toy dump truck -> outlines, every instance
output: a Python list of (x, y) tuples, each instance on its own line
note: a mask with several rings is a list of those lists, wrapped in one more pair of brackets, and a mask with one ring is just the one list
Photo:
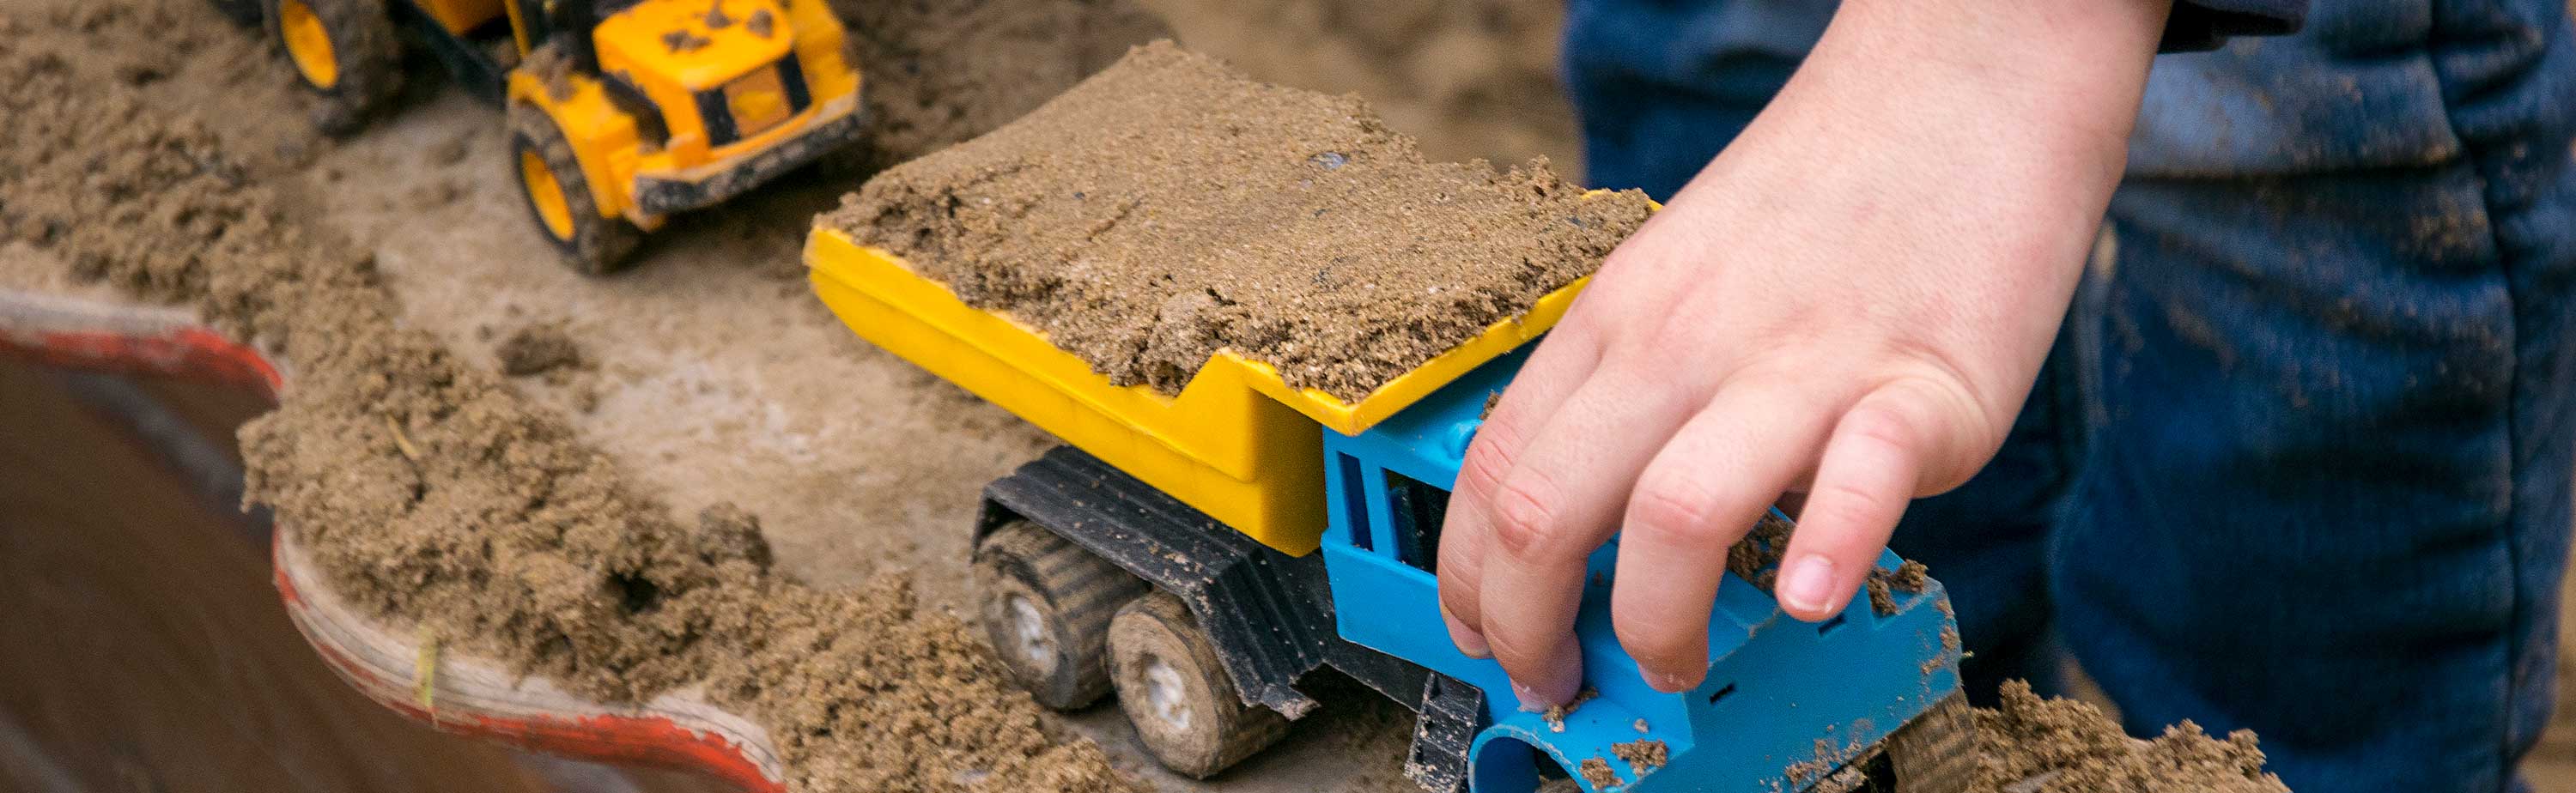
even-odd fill
[(1578, 627), (1589, 699), (1560, 714), (1525, 711), (1497, 662), (1466, 657), (1451, 646), (1436, 609), (1435, 551), (1447, 496), (1488, 398), (1516, 373), (1527, 345), (1563, 315), (1579, 282), (1352, 402), (1286, 385), (1272, 366), (1220, 351), (1175, 395), (1117, 385), (1013, 318), (973, 308), (898, 257), (818, 225), (804, 254), (820, 298), (859, 335), (1033, 422), (1069, 443), (988, 486), (975, 530), (979, 611), (999, 657), (1042, 703), (1078, 708), (1114, 691), (1146, 747), (1174, 772), (1207, 777), (1264, 748), (1319, 705), (1299, 684), (1328, 666), (1419, 712), (1405, 772), (1426, 790), (1524, 793), (1561, 774), (1586, 791), (1846, 791), (1901, 783), (1910, 791), (1961, 790), (1962, 733), (1954, 622), (1938, 583), (1856, 602), (1840, 616), (1815, 626), (1783, 617), (1764, 589), (1735, 578), (1722, 587), (1709, 627), (1711, 671), (1698, 689), (1671, 695), (1649, 689), (1610, 631), (1607, 592), (1615, 547), (1594, 553)]
[(861, 132), (860, 75), (844, 55), (845, 30), (822, 0), (214, 0), (230, 14), (263, 19), (302, 81), (319, 99), (318, 122), (329, 132), (351, 131), (401, 84), (398, 29), (424, 44), (472, 94), (506, 105), (513, 146), (510, 164), (535, 219), (568, 264), (587, 273), (606, 273), (624, 263), (642, 236), (673, 214), (722, 202), (856, 139)]

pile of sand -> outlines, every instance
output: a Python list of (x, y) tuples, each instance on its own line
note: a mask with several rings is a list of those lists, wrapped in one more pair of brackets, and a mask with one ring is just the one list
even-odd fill
[(1580, 160), (1575, 117), (1561, 86), (1558, 55), (1565, 8), (1564, 0), (1137, 0), (1166, 19), (1180, 43), (1195, 51), (1217, 55), (1254, 78), (1299, 88), (1364, 95), (1391, 126), (1417, 138), (1431, 160), (1462, 160), (1480, 157), (1504, 163), (1545, 155), (1567, 168)]
[(853, 156), (861, 173), (872, 172), (972, 138), (1024, 114), (1116, 60), (1128, 47), (1171, 35), (1161, 21), (1129, 0), (1049, 0), (1045, 2), (989, 2), (985, 0), (830, 0), (848, 28), (851, 54), (865, 75), (868, 130)]
[(2072, 699), (2041, 699), (2024, 683), (2014, 681), (2002, 687), (1998, 710), (1977, 710), (1974, 719), (1981, 749), (1975, 790), (2023, 793), (2287, 793), (2288, 789), (2276, 776), (2263, 771), (2265, 757), (2252, 732), (2240, 730), (2217, 740), (2189, 721), (2168, 728), (2161, 736), (2147, 742), (2131, 738), (2116, 723), (2094, 706)]
[[(685, 522), (628, 486), (605, 458), (580, 444), (558, 416), (533, 409), (491, 372), (469, 366), (427, 333), (395, 328), (393, 299), (375, 279), (370, 259), (315, 227), (288, 222), (280, 198), (234, 164), (217, 137), (195, 121), (165, 116), (128, 86), (83, 71), (101, 64), (75, 59), (89, 35), (62, 15), (47, 20), (0, 17), (0, 244), (20, 240), (57, 253), (82, 275), (160, 299), (191, 303), (228, 333), (262, 342), (294, 373), (277, 411), (243, 428), (249, 498), (274, 506), (281, 525), (299, 532), (336, 591), (385, 620), (420, 624), (442, 642), (486, 653), (595, 697), (632, 701), (691, 682), (762, 723), (782, 748), (796, 790), (961, 789), (981, 775), (1072, 791), (1125, 787), (1092, 744), (1060, 741), (1039, 729), (1040, 708), (1006, 684), (956, 618), (917, 610), (902, 579), (889, 577), (854, 592), (818, 593), (770, 573), (768, 550), (751, 515), (720, 507)], [(125, 17), (220, 25), (196, 0), (147, 0), (151, 13)]]
[(1635, 192), (1593, 196), (1550, 173), (1543, 160), (1502, 174), (1481, 163), (1427, 163), (1409, 138), (1386, 129), (1361, 101), (1256, 83), (1207, 58), (1158, 43), (1138, 49), (1107, 70), (995, 133), (888, 170), (819, 221), (904, 256), (973, 305), (1010, 313), (1121, 384), (1145, 383), (1175, 393), (1214, 352), (1225, 348), (1276, 365), (1289, 383), (1355, 399), (1592, 271), (1648, 214), (1648, 201)]

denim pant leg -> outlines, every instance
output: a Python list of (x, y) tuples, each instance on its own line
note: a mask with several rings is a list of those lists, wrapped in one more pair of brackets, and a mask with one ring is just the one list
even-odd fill
[(1564, 75), (1580, 122), (1590, 186), (1616, 189), (1639, 188), (1658, 199), (1667, 199), (1738, 134), (1775, 94), (1821, 35), (1836, 6), (1834, 0), (1569, 0), (1563, 50)]
[[(1727, 144), (1778, 90), (1822, 32), (1836, 5), (1830, 0), (1574, 0), (1569, 4), (1564, 70), (1584, 129), (1589, 180), (1593, 186), (1642, 189), (1666, 198)], [(2001, 679), (2028, 679), (2043, 691), (2054, 691), (2060, 657), (2045, 640), (2048, 614), (2040, 553), (2078, 454), (2080, 425), (2070, 344), (2061, 344), (1994, 463), (1953, 493), (1918, 502), (1909, 509), (1893, 545), (1900, 554), (1927, 563), (1952, 594), (1970, 657), (1963, 670), (1968, 689), (1979, 702), (1990, 701)]]
[(2570, 440), (2576, 437), (2576, 181), (2566, 125), (2576, 117), (2576, 65), (2560, 0), (2465, 2), (2324, 0), (2298, 38), (2238, 42), (2217, 53), (2168, 57), (2158, 64), (2125, 182), (2111, 209), (2117, 251), (2092, 351), (2100, 384), (2087, 463), (2050, 553), (2052, 596), (2066, 643), (2141, 734), (2187, 718), (2213, 731), (2255, 728), (2277, 772), (2296, 790), (2506, 790), (2550, 709), (2557, 601), (2570, 527)]
[[(2031, 536), (2047, 537), (2049, 588), (2067, 640), (2141, 733), (2188, 717), (2214, 729), (2261, 729), (2275, 766), (2296, 789), (2499, 790), (2547, 720), (2576, 424), (2576, 182), (2566, 127), (2576, 116), (2566, 22), (2555, 0), (2321, 2), (2300, 37), (2241, 41), (2219, 53), (2162, 59), (2132, 153), (2131, 179), (2113, 204), (2111, 256), (2098, 313), (2080, 313), (2052, 365), (2100, 386), (2080, 429), (2036, 398), (1996, 463), (1958, 493), (1917, 503), (1899, 534), (1900, 551), (1941, 559), (1972, 647), (2035, 632)], [(1818, 2), (1575, 0), (1569, 16), (1567, 75), (1584, 122), (1594, 183), (1669, 194), (1739, 130), (1799, 59), (1829, 12)], [(2047, 446), (2088, 441), (2071, 517), (2052, 533), (2041, 518), (2055, 488)]]

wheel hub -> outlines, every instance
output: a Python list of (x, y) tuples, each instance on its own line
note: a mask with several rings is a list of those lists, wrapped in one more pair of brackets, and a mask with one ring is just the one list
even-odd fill
[(1012, 595), (1007, 598), (1005, 603), (1009, 624), (1017, 653), (1035, 670), (1052, 674), (1057, 662), (1057, 652), (1041, 611), (1024, 596)]
[(336, 55), (328, 32), (320, 18), (304, 0), (281, 0), (277, 7), (279, 30), (290, 59), (307, 82), (316, 88), (327, 91), (335, 87), (339, 77)]
[(1155, 717), (1177, 730), (1189, 730), (1193, 719), (1193, 714), (1189, 706), (1186, 685), (1180, 672), (1159, 655), (1147, 655), (1144, 660), (1142, 677), (1145, 684), (1148, 709)]
[(532, 208), (545, 229), (558, 240), (569, 241), (574, 237), (575, 229), (568, 199), (559, 180), (544, 159), (533, 149), (523, 149), (519, 154), (521, 179)]

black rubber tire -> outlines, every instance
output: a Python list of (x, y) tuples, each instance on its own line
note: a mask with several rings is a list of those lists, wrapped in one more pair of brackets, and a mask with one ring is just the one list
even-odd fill
[(1110, 673), (1122, 707), (1143, 744), (1168, 770), (1195, 778), (1209, 778), (1280, 740), (1287, 732), (1288, 720), (1269, 708), (1245, 703), (1196, 619), (1178, 598), (1160, 591), (1132, 600), (1113, 617), (1109, 632)]
[(1149, 586), (1126, 571), (1050, 531), (1023, 520), (1010, 522), (994, 529), (976, 550), (973, 571), (978, 612), (992, 647), (1012, 676), (1042, 704), (1062, 711), (1090, 706), (1111, 690), (1105, 645), (1111, 619), (1120, 607), (1149, 591)]
[[(608, 275), (625, 268), (642, 239), (642, 232), (623, 218), (603, 217), (598, 211), (598, 203), (570, 143), (556, 124), (541, 110), (526, 103), (513, 103), (507, 113), (512, 135), (512, 148), (507, 165), (540, 235), (551, 241), (565, 265), (588, 276)], [(543, 218), (532, 189), (520, 165), (522, 154), (533, 152), (554, 176), (570, 216), (570, 235), (558, 235)]]
[[(319, 99), (311, 117), (318, 130), (333, 136), (349, 135), (363, 128), (368, 118), (402, 87), (401, 46), (385, 0), (298, 0), (313, 12), (329, 41), (338, 76), (331, 86), (316, 85), (287, 55), (288, 67)], [(260, 19), (275, 47), (282, 53), (289, 53), (279, 10), (282, 0), (257, 0)], [(216, 0), (219, 7), (242, 0)]]
[(247, 27), (258, 25), (263, 17), (262, 7), (264, 3), (259, 0), (209, 0), (210, 4), (221, 14), (235, 24)]
[(1901, 727), (1886, 741), (1893, 781), (1886, 789), (1920, 793), (1964, 793), (1969, 790), (1977, 770), (1974, 716), (1963, 692), (1953, 692), (1933, 707)]

